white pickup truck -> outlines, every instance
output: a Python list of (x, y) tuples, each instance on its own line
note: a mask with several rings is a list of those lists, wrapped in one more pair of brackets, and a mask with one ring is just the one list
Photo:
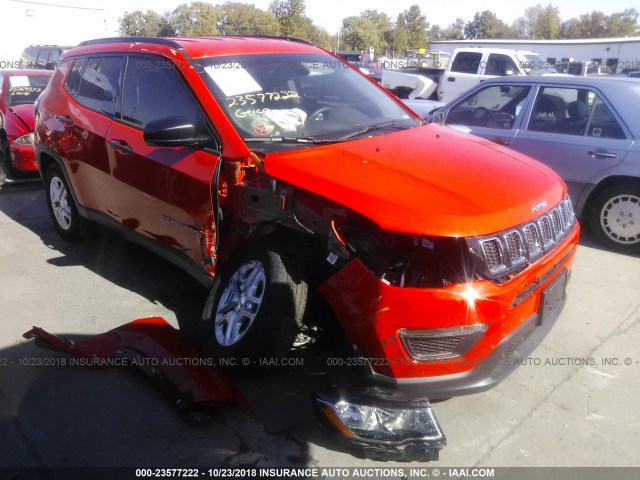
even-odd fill
[[(484, 79), (498, 76), (558, 74), (539, 54), (529, 51), (489, 48), (457, 48), (451, 56), (438, 52), (427, 52), (422, 62), (415, 69), (389, 70), (383, 70), (381, 84), (393, 92), (407, 87), (412, 91), (406, 96), (410, 99), (420, 98), (427, 99), (437, 92), (437, 100), (447, 103)], [(416, 74), (423, 78), (417, 81), (411, 74)]]

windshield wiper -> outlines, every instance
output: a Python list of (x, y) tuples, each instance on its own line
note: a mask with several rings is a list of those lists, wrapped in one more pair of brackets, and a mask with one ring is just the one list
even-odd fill
[(316, 139), (309, 137), (286, 137), (278, 136), (276, 137), (244, 137), (243, 140), (247, 142), (265, 142), (288, 143), (311, 144), (334, 143), (339, 140), (328, 140)]
[(347, 140), (360, 135), (373, 131), (385, 128), (392, 127), (396, 126), (397, 121), (391, 121), (362, 128), (347, 135), (341, 137), (337, 140), (342, 141)]

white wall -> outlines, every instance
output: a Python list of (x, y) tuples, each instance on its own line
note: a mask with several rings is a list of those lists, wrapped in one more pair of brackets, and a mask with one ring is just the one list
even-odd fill
[[(26, 46), (40, 44), (75, 45), (84, 40), (112, 35), (112, 25), (108, 25), (107, 16), (102, 9), (91, 9), (91, 4), (87, 2), (64, 0), (55, 3), (68, 5), (82, 8), (69, 8), (31, 3), (25, 3), (8, 0), (0, 0), (0, 68), (12, 68), (11, 62), (17, 62)], [(50, 0), (38, 0), (44, 3)]]

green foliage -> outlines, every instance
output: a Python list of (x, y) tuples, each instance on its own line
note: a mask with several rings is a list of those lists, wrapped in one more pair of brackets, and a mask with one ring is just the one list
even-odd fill
[(367, 50), (374, 47), (375, 52), (382, 52), (386, 50), (388, 44), (385, 35), (390, 29), (390, 20), (388, 16), (375, 10), (366, 10), (359, 16), (354, 16), (348, 17), (343, 20), (341, 46), (341, 50)]
[(161, 24), (162, 17), (157, 13), (151, 10), (144, 12), (137, 10), (132, 12), (127, 12), (123, 17), (119, 19), (120, 25), (119, 31), (122, 36), (160, 36)]
[(427, 44), (427, 30), (429, 26), (425, 16), (421, 14), (420, 7), (417, 5), (413, 5), (408, 9), (399, 15), (397, 27), (402, 26), (407, 31), (407, 45), (408, 49), (415, 49), (426, 48)]
[(278, 35), (303, 38), (307, 35), (305, 15), (305, 0), (273, 0), (269, 7), (269, 11), (275, 15), (278, 25)]
[(277, 35), (278, 29), (278, 23), (274, 14), (260, 9), (251, 4), (241, 3), (227, 2), (220, 7), (220, 14), (218, 26), (221, 33), (225, 35)]
[(220, 9), (212, 4), (200, 1), (196, 1), (189, 4), (183, 4), (178, 6), (173, 12), (171, 18), (171, 23), (175, 30), (176, 35), (183, 36), (201, 36), (216, 35), (221, 34), (218, 26), (222, 13)]
[(464, 31), (464, 35), (466, 39), (495, 39), (515, 37), (515, 33), (513, 29), (497, 18), (496, 14), (488, 10), (481, 12), (476, 12), (473, 19), (465, 24)]
[(517, 19), (514, 26), (519, 38), (534, 39), (555, 39), (559, 37), (561, 30), (561, 20), (558, 7), (554, 7), (550, 4), (544, 7), (539, 4), (525, 10), (524, 16)]

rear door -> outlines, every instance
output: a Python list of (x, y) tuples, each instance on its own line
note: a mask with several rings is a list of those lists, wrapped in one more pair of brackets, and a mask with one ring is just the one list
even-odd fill
[(144, 142), (143, 129), (149, 122), (173, 116), (181, 116), (197, 127), (202, 134), (210, 136), (212, 128), (195, 96), (172, 63), (165, 58), (141, 55), (128, 57), (123, 89), (121, 117), (110, 129), (107, 140), (118, 207), (124, 226), (140, 234), (183, 252), (203, 268), (203, 258), (211, 253), (206, 251), (211, 245), (211, 238), (205, 238), (212, 229), (213, 217), (211, 186), (219, 157), (214, 153), (193, 147), (151, 147)]
[(514, 149), (538, 159), (555, 170), (567, 183), (572, 201), (576, 204), (584, 188), (595, 175), (622, 162), (633, 143), (633, 139), (629, 131), (605, 97), (595, 89), (577, 86), (565, 86), (541, 85), (527, 112), (528, 119), (517, 133), (512, 145)]
[(83, 206), (102, 212), (117, 219), (117, 209), (113, 195), (113, 185), (109, 161), (109, 153), (105, 141), (114, 116), (119, 109), (119, 101), (124, 61), (123, 55), (98, 55), (75, 59), (71, 65), (63, 87), (70, 98), (68, 102), (61, 102), (55, 108), (55, 117), (53, 124), (52, 139), (59, 149), (79, 202)]

